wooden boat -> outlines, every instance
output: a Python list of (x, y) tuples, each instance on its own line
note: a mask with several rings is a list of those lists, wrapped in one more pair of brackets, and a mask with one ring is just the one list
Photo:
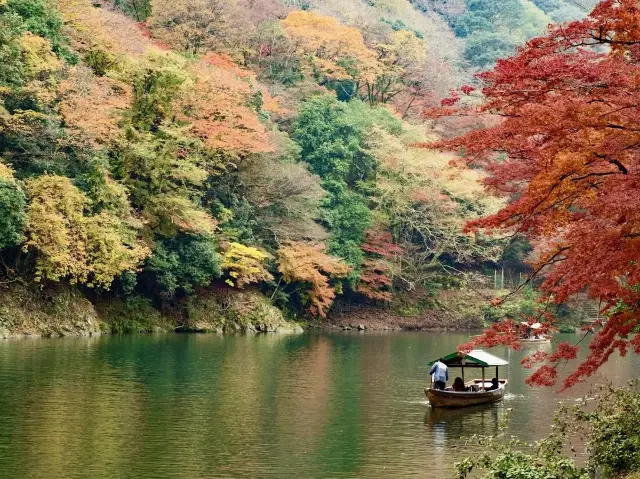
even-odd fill
[(535, 323), (531, 324), (524, 322), (520, 322), (522, 327), (526, 328), (528, 335), (520, 338), (519, 342), (523, 344), (547, 344), (551, 342), (551, 337), (547, 335), (542, 334), (538, 335), (534, 332), (542, 328), (542, 323)]
[[(481, 350), (472, 350), (468, 354), (452, 353), (440, 359), (448, 368), (461, 368), (463, 382), (465, 368), (478, 368), (482, 370), (482, 378), (465, 382), (465, 391), (454, 391), (451, 386), (441, 390), (430, 387), (425, 389), (425, 393), (432, 407), (445, 407), (454, 408), (471, 406), (499, 401), (503, 398), (507, 380), (498, 378), (499, 366), (507, 366), (508, 362)], [(498, 380), (498, 389), (489, 390), (491, 382), (486, 380), (484, 370), (488, 367), (495, 367), (495, 376)], [(436, 361), (432, 361), (429, 366), (433, 365)]]
[[(481, 388), (482, 379), (475, 379), (472, 381), (465, 383), (466, 387), (476, 388), (475, 390), (467, 392), (461, 392), (453, 391), (450, 387), (444, 390), (439, 390), (431, 388), (425, 388), (426, 395), (432, 407), (447, 407), (452, 408), (465, 407), (495, 402), (500, 401), (504, 396), (505, 387), (507, 383), (507, 379), (499, 380), (500, 388), (488, 391)], [(491, 383), (486, 381), (485, 388), (490, 387)]]

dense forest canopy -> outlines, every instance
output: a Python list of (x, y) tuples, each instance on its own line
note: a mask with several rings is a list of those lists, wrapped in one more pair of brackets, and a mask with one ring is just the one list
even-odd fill
[[(162, 306), (216, 282), (240, 289), (256, 284), (281, 307), (324, 316), (337, 293), (348, 292), (356, 298), (389, 301), (395, 288), (425, 286), (445, 272), (438, 265), (471, 266), (499, 258), (499, 242), (462, 233), (464, 221), (495, 211), (501, 201), (486, 197), (477, 181), (481, 171), (459, 172), (448, 166), (449, 156), (413, 148), (411, 144), (432, 139), (417, 114), (469, 76), (463, 69), (462, 44), (437, 12), (418, 13), (409, 2), (377, 6), (321, 2), (317, 5), (267, 1), (248, 4), (223, 0), (123, 0), (97, 3), (86, 0), (7, 0), (0, 3), (2, 34), (0, 165), (2, 276), (47, 286), (62, 282), (76, 284), (90, 295), (143, 294)], [(448, 46), (435, 37), (450, 35)]]
[[(88, 298), (144, 296), (160, 307), (179, 305), (181, 300), (213, 286), (258, 289), (283, 311), (325, 317), (338, 293), (356, 302), (386, 303), (399, 291), (432, 290), (457, 284), (466, 273), (497, 264), (515, 252), (504, 252), (506, 237), (464, 232), (465, 223), (498, 212), (505, 200), (486, 194), (480, 182), (487, 174), (480, 168), (462, 170), (449, 164), (456, 156), (414, 146), (440, 138), (422, 112), (438, 105), (453, 89), (472, 82), (477, 68), (486, 67), (545, 29), (548, 23), (584, 16), (591, 5), (567, 1), (489, 0), (427, 1), (384, 0), (379, 2), (307, 0), (0, 0), (0, 273), (4, 279), (47, 288), (60, 284), (75, 284)], [(470, 125), (462, 118), (448, 123), (448, 132), (467, 131)]]

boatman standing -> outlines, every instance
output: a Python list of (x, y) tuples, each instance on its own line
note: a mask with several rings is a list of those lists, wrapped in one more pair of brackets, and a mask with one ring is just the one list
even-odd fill
[(448, 379), (448, 368), (443, 362), (443, 357), (434, 363), (429, 372), (430, 375), (433, 375), (434, 389), (444, 390), (446, 386), (446, 382)]

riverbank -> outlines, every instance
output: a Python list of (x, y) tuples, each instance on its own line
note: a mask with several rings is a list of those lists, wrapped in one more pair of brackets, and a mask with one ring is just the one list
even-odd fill
[(417, 331), (464, 331), (481, 329), (483, 325), (482, 319), (478, 317), (474, 318), (461, 317), (449, 311), (443, 310), (436, 310), (426, 311), (415, 316), (403, 316), (390, 310), (372, 307), (363, 307), (354, 306), (331, 316), (328, 322), (318, 323), (311, 323), (313, 327), (324, 329), (361, 330), (394, 330)]
[(199, 294), (161, 309), (156, 308), (147, 298), (132, 296), (125, 299), (96, 298), (92, 303), (74, 286), (58, 286), (54, 288), (31, 288), (15, 282), (0, 287), (0, 337), (5, 339), (29, 336), (53, 337), (74, 336), (89, 336), (116, 333), (159, 332), (185, 332), (244, 333), (250, 334), (262, 332), (297, 333), (304, 331), (299, 323), (286, 320), (279, 309), (272, 305), (267, 298), (254, 290), (240, 291), (229, 288), (220, 288)]
[(349, 330), (355, 329), (368, 330), (444, 331), (466, 331), (484, 328), (484, 318), (482, 309), (495, 291), (482, 292), (467, 290), (452, 289), (443, 291), (432, 297), (416, 292), (410, 294), (396, 295), (391, 303), (378, 305), (351, 303), (341, 301), (337, 302), (327, 320), (317, 326), (323, 328)]
[(344, 301), (339, 301), (327, 319), (291, 321), (260, 292), (252, 289), (241, 290), (225, 287), (218, 287), (200, 291), (195, 295), (158, 308), (147, 299), (139, 296), (130, 296), (125, 298), (97, 297), (90, 300), (77, 288), (69, 285), (44, 288), (31, 287), (15, 282), (0, 286), (0, 338), (13, 338), (27, 336), (58, 337), (67, 336), (89, 336), (114, 333), (157, 332), (207, 332), (221, 334), (252, 333), (301, 333), (304, 329), (417, 330), (431, 330), (450, 331), (480, 329), (483, 325), (481, 308), (485, 301), (475, 293), (456, 290), (443, 291), (435, 298), (400, 296), (390, 304), (371, 305)]

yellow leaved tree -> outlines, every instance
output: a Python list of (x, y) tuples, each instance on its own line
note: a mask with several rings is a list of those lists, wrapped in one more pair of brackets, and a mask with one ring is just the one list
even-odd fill
[(390, 35), (389, 41), (376, 43), (375, 48), (378, 55), (378, 60), (383, 66), (377, 77), (372, 81), (368, 81), (366, 85), (366, 97), (370, 104), (381, 103), (386, 103), (392, 100), (399, 94), (409, 90), (421, 87), (422, 74), (427, 56), (426, 42), (416, 36), (414, 32), (406, 30), (400, 30)]
[(270, 255), (256, 248), (233, 242), (232, 242), (227, 245), (223, 255), (223, 261), (221, 267), (229, 276), (225, 283), (238, 288), (242, 288), (247, 284), (273, 280), (273, 276), (268, 271), (265, 266), (265, 262), (270, 258)]
[(115, 277), (126, 271), (135, 271), (143, 259), (149, 254), (149, 250), (139, 238), (133, 221), (105, 212), (89, 217), (86, 212), (90, 200), (70, 182), (69, 178), (51, 175), (45, 175), (27, 181), (26, 185), (29, 201), (27, 216), (25, 249), (36, 252), (36, 281), (59, 281), (66, 278), (72, 283), (79, 283), (94, 287), (98, 286), (108, 288)]
[(0, 160), (0, 180), (3, 180), (8, 182), (12, 182), (14, 181), (14, 177), (13, 170), (2, 162)]
[(24, 33), (20, 42), (21, 51), (21, 55), (26, 74), (29, 78), (36, 79), (44, 74), (48, 74), (57, 70), (61, 67), (61, 63), (57, 56), (52, 51), (50, 41), (26, 31), (26, 33)]
[(374, 82), (377, 76), (384, 70), (384, 66), (377, 59), (376, 53), (367, 47), (360, 31), (356, 28), (342, 25), (334, 18), (303, 11), (293, 11), (282, 22), (285, 34), (296, 46), (297, 54), (307, 63), (303, 66), (323, 84), (332, 80), (353, 80), (358, 83)]

